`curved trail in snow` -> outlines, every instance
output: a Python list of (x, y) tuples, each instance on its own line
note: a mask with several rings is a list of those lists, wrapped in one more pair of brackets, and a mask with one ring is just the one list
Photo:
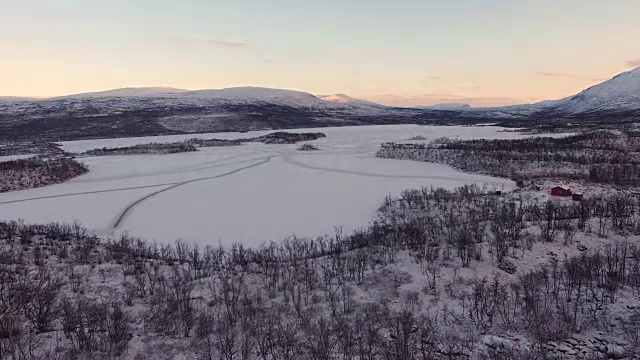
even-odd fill
[(72, 193), (62, 194), (37, 197), (22, 199), (12, 200), (1, 202), (0, 201), (0, 205), (25, 202), (39, 200), (57, 198), (95, 194), (111, 192), (149, 188), (164, 186), (174, 185), (176, 183), (167, 183), (165, 184), (145, 185), (141, 186), (101, 190), (91, 191)]
[[(109, 189), (89, 191), (51, 195), (36, 197), (21, 199), (11, 200), (0, 202), (0, 205), (24, 202), (47, 199), (67, 197), (94, 194), (123, 191), (158, 187), (167, 186), (171, 187), (185, 183), (185, 180), (180, 182), (175, 182), (156, 184), (129, 187)], [(261, 160), (260, 158), (256, 159), (252, 159), (229, 163), (219, 164), (212, 168), (231, 165), (235, 165)], [(201, 178), (187, 180), (187, 182), (191, 182), (208, 179), (209, 177)], [(267, 158), (268, 161), (271, 158)]]
[(134, 208), (143, 202), (157, 195), (181, 186), (201, 181), (215, 179), (231, 175), (248, 169), (262, 165), (270, 161), (272, 157), (269, 157), (260, 162), (256, 163), (218, 175), (194, 179), (178, 183), (147, 195), (127, 205), (124, 210), (119, 213), (106, 231), (112, 233), (119, 227), (120, 227)]
[(382, 178), (411, 179), (434, 179), (456, 181), (460, 181), (460, 177), (436, 175), (402, 175), (380, 174), (372, 173), (361, 171), (340, 169), (310, 165), (294, 160), (290, 154), (286, 154), (281, 157), (285, 162), (303, 168), (314, 170), (326, 171), (330, 172), (354, 175), (369, 177)]
[[(80, 179), (75, 180), (74, 183), (91, 183), (118, 180), (122, 180), (145, 177), (163, 175), (168, 175), (180, 173), (184, 173), (204, 170), (226, 165), (224, 162), (230, 160), (250, 156), (253, 154), (241, 154), (232, 156), (213, 161), (194, 164), (186, 166), (169, 168), (161, 171), (153, 171), (106, 177), (89, 179), (84, 180)], [(242, 160), (245, 161), (249, 161), (253, 159)]]

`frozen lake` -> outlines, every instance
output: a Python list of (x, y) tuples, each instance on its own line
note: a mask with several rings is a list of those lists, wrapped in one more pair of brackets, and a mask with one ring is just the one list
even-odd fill
[[(279, 241), (288, 236), (317, 236), (333, 232), (337, 225), (348, 231), (368, 225), (386, 194), (397, 194), (406, 189), (428, 186), (452, 188), (471, 183), (483, 184), (501, 189), (511, 189), (515, 185), (509, 180), (461, 173), (445, 165), (374, 158), (381, 142), (405, 141), (418, 134), (430, 140), (445, 136), (461, 138), (517, 138), (523, 136), (494, 127), (445, 127), (402, 125), (288, 130), (302, 132), (321, 131), (328, 137), (311, 142), (321, 151), (303, 152), (295, 150), (299, 145), (275, 145), (253, 144), (236, 147), (207, 148), (195, 153), (98, 157), (80, 159), (90, 167), (89, 173), (65, 183), (41, 188), (0, 194), (0, 219), (22, 219), (28, 222), (77, 221), (103, 235), (117, 235), (123, 232), (160, 242), (170, 242), (180, 239), (205, 245), (228, 245), (236, 241), (251, 246), (270, 241)], [(61, 143), (66, 151), (82, 151), (99, 147), (127, 146), (140, 143), (176, 141), (194, 137), (225, 139), (261, 135), (272, 131), (262, 131), (241, 134), (233, 133), (76, 141)]]

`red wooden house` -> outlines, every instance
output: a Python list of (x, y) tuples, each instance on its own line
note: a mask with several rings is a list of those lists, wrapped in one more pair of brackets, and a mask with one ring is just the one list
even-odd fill
[(570, 188), (566, 186), (556, 186), (552, 188), (551, 189), (551, 195), (556, 196), (571, 196), (572, 194), (572, 192)]

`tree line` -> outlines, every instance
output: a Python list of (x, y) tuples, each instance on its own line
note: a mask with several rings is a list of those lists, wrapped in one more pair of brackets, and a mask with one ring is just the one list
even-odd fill
[(322, 133), (302, 133), (274, 132), (262, 136), (249, 138), (231, 139), (210, 139), (194, 138), (182, 141), (163, 143), (159, 143), (137, 144), (132, 146), (108, 148), (106, 147), (87, 150), (78, 155), (93, 156), (131, 155), (148, 154), (168, 154), (190, 152), (198, 151), (199, 147), (215, 147), (238, 146), (248, 142), (259, 142), (267, 144), (294, 144), (303, 141), (315, 140), (326, 136)]
[(598, 183), (633, 186), (640, 184), (640, 136), (637, 131), (625, 130), (607, 130), (586, 132), (561, 138), (538, 137), (510, 140), (491, 139), (463, 140), (441, 138), (429, 144), (405, 144), (391, 143), (383, 144), (377, 153), (378, 157), (405, 159), (441, 163), (466, 171), (483, 173), (501, 177), (505, 177), (520, 181), (545, 178), (577, 179)]

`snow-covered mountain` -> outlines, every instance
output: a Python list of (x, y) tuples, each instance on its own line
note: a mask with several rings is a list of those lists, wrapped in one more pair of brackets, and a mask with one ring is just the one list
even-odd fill
[(254, 87), (239, 87), (223, 89), (190, 91), (170, 88), (129, 88), (20, 102), (0, 102), (0, 128), (15, 129), (28, 137), (46, 132), (49, 139), (78, 139), (90, 137), (137, 136), (192, 132), (230, 131), (375, 124), (408, 122), (409, 110), (392, 108), (364, 102), (339, 102), (323, 100), (309, 93), (297, 91)]
[(344, 108), (344, 109), (373, 106), (384, 107), (381, 105), (353, 98), (343, 94), (326, 96), (316, 96), (306, 92), (290, 90), (259, 87), (238, 87), (219, 89), (209, 89), (192, 91), (181, 89), (161, 87), (146, 87), (142, 88), (124, 88), (97, 92), (77, 94), (47, 99), (45, 100), (79, 100), (94, 99), (102, 101), (112, 98), (148, 98), (155, 102), (160, 100), (170, 104), (180, 103), (185, 104), (192, 104), (209, 105), (218, 103), (223, 104), (254, 104), (258, 103), (290, 106), (300, 108)]
[(69, 99), (86, 99), (97, 98), (120, 97), (157, 97), (170, 96), (189, 92), (189, 90), (173, 88), (171, 87), (131, 87), (127, 88), (121, 88), (97, 92), (83, 93), (50, 98), (46, 100)]
[(557, 100), (547, 100), (531, 104), (512, 105), (499, 107), (491, 107), (477, 108), (455, 104), (440, 104), (421, 108), (421, 109), (457, 111), (461, 112), (482, 114), (486, 116), (498, 118), (519, 118), (535, 117), (539, 118), (565, 116), (588, 116), (596, 114), (617, 115), (633, 114), (640, 115), (640, 66), (636, 69), (621, 73), (609, 80), (593, 86), (573, 96)]
[(175, 98), (210, 100), (218, 100), (237, 103), (258, 102), (293, 106), (300, 107), (318, 106), (323, 104), (320, 99), (309, 93), (290, 90), (277, 89), (258, 87), (233, 87), (235, 88), (215, 89), (192, 91), (180, 94)]
[[(191, 91), (182, 89), (163, 87), (145, 87), (143, 88), (126, 88), (97, 92), (72, 95), (44, 100), (75, 100), (98, 99), (104, 103), (106, 98), (153, 98), (152, 103), (172, 105), (200, 105), (209, 106), (217, 104), (260, 104), (281, 105), (298, 108), (307, 108), (346, 111), (381, 111), (389, 108), (375, 103), (354, 98), (345, 94), (325, 95), (316, 96), (306, 92), (258, 87), (240, 87)], [(636, 69), (622, 73), (609, 80), (585, 90), (574, 96), (558, 100), (548, 100), (539, 103), (487, 108), (476, 108), (460, 103), (448, 103), (418, 108), (425, 110), (471, 113), (476, 113), (488, 116), (504, 117), (542, 115), (551, 113), (572, 115), (589, 114), (605, 112), (622, 113), (633, 111), (640, 111), (640, 67)], [(2, 102), (14, 102), (19, 99), (0, 98)], [(115, 107), (122, 108), (124, 104), (120, 103)]]
[(281, 89), (248, 86), (246, 87), (236, 87), (219, 89), (189, 90), (166, 87), (156, 87), (122, 88), (97, 92), (83, 93), (51, 98), (46, 100), (71, 99), (81, 99), (123, 97), (136, 97), (188, 99), (213, 100), (219, 100), (229, 102), (262, 102), (302, 106), (325, 105), (325, 102), (354, 105), (368, 105), (383, 106), (378, 104), (354, 98), (345, 94), (325, 95), (315, 95), (305, 92)]
[(372, 106), (384, 106), (379, 104), (351, 97), (345, 94), (335, 94), (333, 95), (318, 95), (317, 97), (325, 101), (346, 104), (365, 105)]
[(607, 81), (591, 87), (574, 96), (569, 97), (556, 101), (539, 103), (543, 110), (548, 110), (570, 114), (611, 112), (640, 111), (640, 67), (620, 74)]
[(306, 92), (256, 87), (243, 87), (194, 91), (171, 88), (127, 88), (44, 99), (0, 98), (0, 129), (0, 139), (10, 137), (48, 136), (48, 139), (78, 139), (91, 137), (138, 136), (192, 132), (236, 131), (306, 127), (414, 123), (427, 124), (441, 124), (546, 119), (555, 118), (592, 119), (596, 117), (610, 119), (640, 117), (640, 68), (622, 74), (571, 97), (531, 104), (486, 108), (477, 108), (461, 104), (443, 104), (420, 108), (389, 107), (353, 98), (343, 94), (316, 96)]

